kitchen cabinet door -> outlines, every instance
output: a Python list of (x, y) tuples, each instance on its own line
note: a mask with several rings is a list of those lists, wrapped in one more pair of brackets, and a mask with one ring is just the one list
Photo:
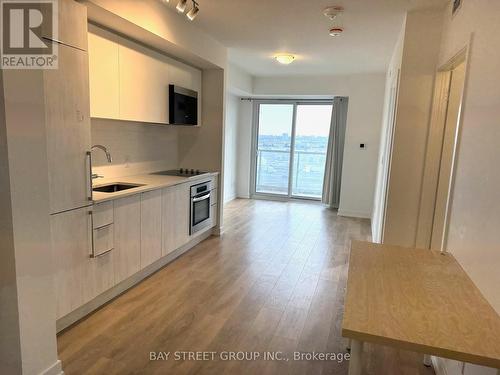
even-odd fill
[(141, 255), (140, 259), (141, 263), (141, 269), (151, 264), (162, 256), (162, 190), (153, 190), (155, 191), (146, 192), (141, 194)]
[(85, 268), (85, 275), (84, 273), (86, 287), (84, 288), (83, 303), (86, 303), (111, 288), (115, 285), (114, 278), (114, 250), (111, 251), (93, 258), (88, 257), (87, 265)]
[(89, 64), (90, 98), (90, 117), (112, 119), (119, 119), (119, 75), (119, 46), (113, 39), (117, 37), (110, 33), (89, 24), (88, 44)]
[(89, 169), (86, 153), (90, 148), (89, 92), (88, 85), (88, 58), (87, 53), (78, 49), (59, 44), (59, 68), (54, 70), (44, 70), (44, 77), (47, 143), (47, 152), (49, 172), (50, 204), (50, 213), (56, 213), (89, 205), (90, 188)]
[(115, 283), (117, 284), (140, 270), (141, 240), (141, 222), (140, 224), (141, 197), (140, 193), (129, 197), (118, 199), (114, 201), (114, 261), (115, 267), (114, 271), (115, 277)]
[(189, 241), (189, 226), (190, 204), (189, 184), (182, 184), (163, 189), (162, 194), (162, 257), (168, 254), (185, 244)]
[(82, 305), (85, 301), (84, 297), (88, 292), (86, 282), (87, 269), (90, 260), (91, 246), (91, 218), (90, 214), (91, 208), (86, 207), (80, 209), (64, 212), (50, 216), (52, 248), (54, 267), (54, 283), (56, 298), (56, 316), (59, 318), (69, 313)]
[(168, 99), (169, 81), (168, 66), (164, 61), (166, 58), (152, 51), (134, 44), (126, 45), (119, 45), (120, 99), (120, 118), (124, 120), (168, 124), (168, 110), (169, 104)]
[(171, 60), (168, 67), (170, 83), (176, 85), (198, 92), (198, 121), (197, 125), (201, 125), (202, 111), (202, 72), (198, 69), (176, 61), (175, 60)]

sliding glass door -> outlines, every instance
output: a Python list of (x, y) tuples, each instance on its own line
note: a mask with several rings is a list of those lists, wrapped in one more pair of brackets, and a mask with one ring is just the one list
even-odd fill
[(256, 113), (257, 117), (255, 137), (255, 151), (254, 155), (255, 165), (253, 176), (255, 195), (267, 195), (298, 198), (321, 199), (328, 141), (331, 120), (332, 102), (273, 101), (256, 103)]
[(259, 121), (257, 141), (257, 160), (255, 192), (265, 194), (288, 195), (289, 191), (290, 164), (291, 158), (290, 154), (292, 147), (294, 108), (294, 104), (259, 104)]

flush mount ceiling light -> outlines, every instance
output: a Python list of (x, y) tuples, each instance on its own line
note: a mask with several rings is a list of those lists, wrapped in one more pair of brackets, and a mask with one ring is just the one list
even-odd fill
[(184, 13), (185, 10), (187, 5), (187, 0), (180, 0), (177, 5), (176, 8), (176, 10), (180, 13)]
[(287, 65), (291, 63), (295, 60), (295, 56), (291, 54), (279, 54), (275, 56), (275, 58), (278, 62), (282, 64)]
[(198, 4), (195, 0), (192, 1), (193, 5), (192, 7), (186, 15), (189, 20), (192, 21), (195, 19), (198, 14), (199, 10)]

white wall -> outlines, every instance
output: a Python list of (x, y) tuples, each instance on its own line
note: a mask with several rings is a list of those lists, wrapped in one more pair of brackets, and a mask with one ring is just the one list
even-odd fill
[[(399, 71), (401, 67), (405, 27), (406, 19), (402, 26), (400, 34), (390, 62), (386, 78), (386, 85), (384, 99), (384, 110), (379, 148), (378, 166), (375, 190), (372, 220), (372, 240), (379, 243), (382, 242), (382, 237), (383, 223), (385, 210), (386, 186), (389, 170), (389, 163), (391, 151), (391, 135), (393, 128), (393, 113), (395, 109), (393, 105), (397, 104), (397, 94), (393, 93), (393, 89), (396, 93), (399, 76)], [(392, 95), (396, 96), (393, 99)]]
[(226, 202), (236, 197), (249, 198), (249, 180), (246, 176), (250, 174), (250, 143), (246, 141), (250, 139), (251, 129), (251, 116), (245, 104), (250, 102), (241, 101), (241, 96), (251, 96), (253, 89), (253, 77), (249, 74), (233, 64), (229, 64), (227, 70), (226, 105), (225, 146), (225, 160), (224, 167), (225, 173), (224, 182), (225, 190), (224, 199)]
[[(372, 214), (373, 201), (383, 108), (385, 81), (385, 73), (378, 74), (365, 74), (338, 76), (311, 76), (275, 77), (254, 77), (254, 95), (303, 97), (304, 96), (321, 96), (325, 97), (342, 96), (349, 96), (349, 104), (342, 176), (342, 181), (339, 214), (349, 216), (370, 218)], [(359, 149), (359, 143), (365, 143), (366, 149)]]
[(237, 182), (238, 160), (238, 141), (239, 109), (240, 99), (235, 95), (228, 93), (226, 99), (225, 141), (224, 158), (224, 202), (227, 202), (237, 197)]
[[(463, 2), (462, 8), (456, 16), (452, 18), (450, 8), (446, 11), (443, 24), (443, 35), (439, 60), (440, 65), (446, 62), (473, 39), (471, 47), (464, 101), (462, 109), (463, 115), (457, 153), (455, 179), (452, 191), (451, 213), (449, 223), (449, 232), (446, 247), (454, 255), (471, 278), (494, 308), (500, 315), (500, 249), (499, 245), (500, 211), (500, 149), (498, 143), (500, 136), (500, 76), (498, 68), (500, 64), (500, 37), (498, 33), (500, 22), (500, 1), (469, 0)], [(465, 375), (496, 374), (494, 369), (480, 369), (475, 366), (466, 365)], [(449, 375), (457, 375), (460, 373), (448, 371)]]
[(388, 195), (383, 238), (385, 243), (411, 247), (415, 246), (427, 142), (436, 67), (441, 33), (442, 13), (438, 10), (408, 12), (406, 19), (400, 78), (397, 110), (389, 176)]
[(248, 96), (252, 94), (253, 90), (253, 77), (249, 74), (233, 64), (228, 64), (227, 71), (227, 76), (228, 84), (227, 88), (229, 92), (235, 95)]
[(238, 141), (237, 188), (237, 196), (243, 198), (250, 198), (250, 181), (251, 159), (251, 144), (253, 117), (253, 105), (251, 101), (247, 100), (241, 100), (239, 104), (239, 118)]

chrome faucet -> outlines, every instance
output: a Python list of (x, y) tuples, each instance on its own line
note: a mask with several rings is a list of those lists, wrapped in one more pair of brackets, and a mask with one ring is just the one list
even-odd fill
[(91, 146), (91, 150), (93, 150), (95, 148), (101, 149), (106, 155), (107, 160), (110, 164), (112, 162), (112, 158), (111, 155), (105, 146), (99, 144)]
[[(111, 163), (112, 161), (112, 157), (110, 153), (105, 146), (98, 144), (97, 145), (93, 145), (91, 148), (91, 152), (94, 148), (97, 148), (101, 150), (105, 153), (108, 163)], [(104, 177), (97, 174), (91, 174), (91, 178), (94, 179), (99, 178), (101, 178)]]

